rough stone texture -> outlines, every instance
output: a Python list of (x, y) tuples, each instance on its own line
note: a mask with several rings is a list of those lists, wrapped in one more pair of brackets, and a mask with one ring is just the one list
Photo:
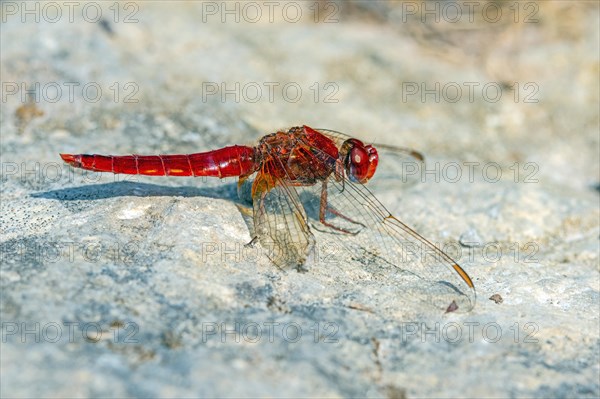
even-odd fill
[[(78, 5), (71, 24), (67, 8), (54, 24), (55, 13), (40, 3), (40, 22), (20, 15), (22, 3), (3, 2), (1, 31), (2, 105), (1, 272), (1, 396), (6, 397), (144, 396), (177, 397), (190, 396), (599, 397), (599, 200), (598, 105), (599, 99), (598, 6), (595, 2), (519, 2), (519, 15), (506, 3), (498, 23), (485, 2), (453, 24), (454, 12), (437, 2), (439, 21), (422, 22), (424, 2), (321, 3), (320, 20), (330, 15), (337, 23), (314, 22), (314, 3), (293, 3), (282, 18), (284, 2), (275, 7), (273, 23), (264, 4), (257, 23), (244, 22), (256, 14), (240, 6), (240, 22), (222, 13), (225, 3), (121, 3), (117, 19), (109, 2), (102, 4), (105, 23), (87, 23)], [(429, 168), (440, 172), (402, 180), (395, 158), (382, 159), (376, 195), (398, 216), (431, 240), (449, 248), (473, 278), (478, 292), (478, 305), (469, 313), (440, 314), (372, 282), (352, 254), (322, 245), (323, 261), (307, 273), (279, 270), (264, 257), (243, 251), (250, 237), (244, 202), (237, 198), (235, 180), (98, 175), (73, 170), (61, 163), (57, 153), (187, 153), (252, 142), (275, 129), (299, 124), (335, 129), (371, 141), (419, 149), (426, 154)], [(233, 94), (202, 96), (205, 82), (225, 83), (229, 89), (255, 82), (263, 89), (257, 102), (251, 85), (236, 102)], [(296, 83), (303, 91), (297, 103), (283, 97), (280, 89), (287, 83)], [(81, 87), (95, 81), (103, 90), (98, 102), (82, 96)], [(480, 91), (486, 83), (501, 84), (502, 97), (494, 103)], [(440, 82), (440, 98), (406, 94), (411, 87), (433, 88)], [(23, 102), (21, 84), (29, 87), (39, 81), (39, 98)], [(293, 4), (303, 7), (302, 20), (292, 24)], [(461, 99), (451, 103), (453, 83), (464, 89)], [(320, 244), (344, 239), (316, 232)], [(455, 182), (451, 162), (459, 164), (463, 175)], [(271, 102), (265, 82), (278, 82)], [(467, 82), (476, 82), (473, 101), (469, 101)], [(66, 82), (78, 82), (71, 102)], [(53, 101), (55, 84), (63, 89), (58, 101)], [(471, 182), (467, 162), (477, 162)], [(499, 293), (501, 304), (487, 299)], [(493, 182), (498, 164), (502, 177)]]

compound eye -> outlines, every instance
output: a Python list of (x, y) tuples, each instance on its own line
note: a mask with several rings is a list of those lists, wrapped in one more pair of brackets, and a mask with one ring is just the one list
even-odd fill
[(351, 148), (348, 154), (347, 166), (349, 177), (354, 181), (364, 184), (374, 175), (378, 162), (378, 155), (376, 149), (369, 145), (365, 146), (361, 143), (355, 143), (356, 145)]

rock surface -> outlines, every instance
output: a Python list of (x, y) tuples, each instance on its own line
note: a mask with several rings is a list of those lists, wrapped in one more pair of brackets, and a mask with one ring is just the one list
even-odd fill
[[(34, 14), (22, 14), (25, 3), (2, 2), (1, 49), (2, 86), (1, 287), (1, 397), (19, 397), (348, 396), (391, 397), (598, 397), (600, 393), (599, 153), (598, 4), (554, 1), (504, 6), (497, 22), (494, 3), (481, 2), (470, 14), (466, 6), (457, 14), (443, 2), (428, 2), (434, 14), (425, 15), (425, 2), (278, 3), (274, 5), (210, 2), (91, 3), (57, 14), (49, 3), (29, 3)], [(344, 239), (317, 232), (321, 261), (306, 273), (278, 269), (263, 255), (243, 246), (251, 239), (245, 203), (237, 197), (236, 180), (122, 176), (81, 172), (61, 163), (58, 153), (140, 154), (197, 152), (234, 144), (248, 144), (277, 129), (301, 124), (338, 130), (368, 141), (418, 149), (427, 155), (427, 173), (413, 173), (391, 158), (382, 160), (373, 190), (390, 211), (457, 258), (474, 280), (479, 300), (472, 312), (443, 314), (426, 308), (379, 282), (361, 268), (359, 257), (332, 244)]]

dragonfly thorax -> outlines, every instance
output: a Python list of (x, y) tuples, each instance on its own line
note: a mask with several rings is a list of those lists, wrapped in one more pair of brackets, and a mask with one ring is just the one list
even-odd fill
[(282, 179), (293, 184), (306, 185), (311, 185), (324, 180), (334, 171), (336, 162), (338, 158), (338, 150), (334, 143), (328, 138), (308, 127), (294, 127), (285, 132), (280, 131), (266, 136), (261, 139), (257, 148), (262, 171), (274, 177)]

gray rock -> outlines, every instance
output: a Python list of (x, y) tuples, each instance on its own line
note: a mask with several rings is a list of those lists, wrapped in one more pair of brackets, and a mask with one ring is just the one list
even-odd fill
[[(283, 3), (275, 8), (271, 23), (267, 6), (257, 3), (263, 12), (255, 23), (253, 10), (241, 3), (226, 2), (228, 7), (239, 7), (239, 23), (234, 15), (221, 14), (225, 3), (184, 2), (176, 6), (158, 2), (120, 3), (117, 16), (110, 3), (101, 3), (103, 20), (89, 23), (82, 15), (83, 5), (75, 7), (73, 23), (66, 8), (55, 22), (50, 3), (30, 4), (39, 8), (39, 23), (33, 15), (20, 15), (24, 3), (2, 2), (1, 361), (2, 397), (184, 397), (182, 396), (599, 397), (598, 5), (581, 4), (571, 7), (561, 2), (527, 3), (518, 16), (506, 5), (499, 23), (490, 22), (491, 14), (477, 8), (472, 23), (464, 8), (458, 23), (451, 22), (445, 3), (430, 3), (439, 6), (439, 22), (421, 23), (422, 3), (322, 3), (316, 23), (313, 3)], [(276, 268), (259, 249), (244, 246), (251, 240), (247, 204), (238, 198), (236, 180), (125, 176), (76, 171), (61, 162), (58, 153), (193, 153), (234, 144), (250, 144), (283, 126), (306, 124), (317, 128), (331, 128), (373, 142), (418, 149), (426, 155), (426, 170), (382, 150), (379, 170), (372, 186), (377, 196), (394, 214), (455, 257), (471, 276), (478, 292), (478, 303), (470, 313), (441, 313), (414, 300), (409, 291), (397, 292), (399, 276), (369, 273), (361, 253), (344, 250), (349, 238), (316, 231), (319, 261), (306, 273)], [(37, 88), (37, 96), (27, 101), (22, 88)], [(294, 7), (302, 7), (302, 18), (294, 23)], [(472, 102), (468, 96), (468, 84), (477, 83)], [(503, 96), (497, 101), (489, 99), (499, 86)], [(456, 86), (463, 91), (460, 100), (452, 102)], [(94, 21), (94, 9), (87, 6), (85, 17)], [(424, 95), (422, 90), (440, 87), (434, 94)], [(499, 293), (502, 304), (487, 299)]]

